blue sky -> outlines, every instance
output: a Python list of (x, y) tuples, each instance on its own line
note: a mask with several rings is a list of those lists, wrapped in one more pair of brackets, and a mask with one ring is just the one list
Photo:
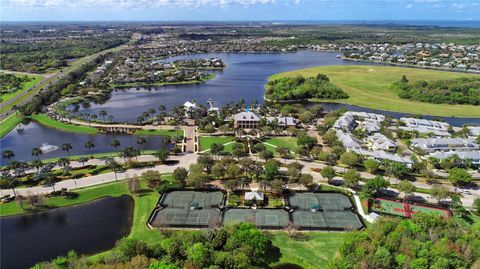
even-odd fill
[(167, 21), (192, 20), (213, 21), (250, 20), (383, 20), (480, 20), (480, 0), (0, 0), (0, 20), (5, 21), (20, 21), (107, 20), (152, 20)]

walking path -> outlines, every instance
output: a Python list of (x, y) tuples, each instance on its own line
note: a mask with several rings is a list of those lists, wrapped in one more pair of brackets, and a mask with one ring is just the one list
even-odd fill
[[(111, 172), (109, 173), (86, 177), (74, 180), (72, 179), (60, 181), (53, 186), (39, 186), (15, 189), (17, 195), (28, 196), (38, 194), (46, 194), (51, 192), (54, 188), (57, 190), (63, 188), (71, 190), (74, 189), (87, 187), (115, 181), (115, 174)], [(188, 169), (190, 165), (196, 163), (199, 155), (195, 154), (184, 154), (177, 156), (172, 156), (168, 159), (179, 162), (173, 165), (158, 165), (153, 167), (149, 167), (136, 169), (130, 169), (121, 173), (117, 173), (117, 180), (123, 180), (134, 175), (141, 175), (144, 171), (153, 170), (163, 173), (172, 173), (178, 167), (183, 167)], [(322, 177), (320, 173), (312, 171), (316, 169), (321, 169), (327, 165), (315, 162), (308, 162), (296, 160), (286, 160), (286, 164), (297, 161), (304, 166), (302, 172), (311, 174), (315, 182), (319, 184), (328, 185), (328, 180)], [(355, 203), (358, 209), (359, 214), (366, 220), (370, 222), (373, 221), (364, 211), (357, 193), (353, 189), (338, 187), (349, 191), (353, 194)], [(480, 197), (480, 190), (471, 190), (472, 194), (461, 198), (462, 201), (465, 206), (472, 206), (474, 198)], [(151, 155), (143, 155), (137, 158), (141, 162), (155, 161), (157, 158)], [(421, 197), (430, 202), (436, 202), (430, 195), (422, 193), (414, 192), (415, 196)], [(97, 159), (92, 159), (85, 163), (89, 165), (103, 165), (105, 160)], [(418, 188), (422, 188), (429, 189), (431, 186), (425, 183), (419, 182), (411, 182)], [(4, 195), (8, 194), (13, 195), (13, 191), (10, 189), (1, 191), (0, 195)], [(71, 167), (80, 167), (83, 165), (76, 161), (72, 161)], [(362, 172), (361, 174), (363, 178), (372, 178), (374, 175)], [(341, 167), (334, 167), (337, 172), (343, 172), (345, 169)], [(393, 185), (397, 179), (391, 177), (390, 181)], [(387, 190), (398, 193), (399, 192), (391, 187)], [(116, 157), (117, 161), (123, 162), (123, 158)], [(452, 192), (455, 187), (446, 185)], [(337, 180), (342, 180), (342, 177), (336, 177)], [(283, 166), (282, 170), (287, 169)], [(400, 193), (399, 197), (404, 196)], [(279, 157), (277, 160), (282, 161)]]

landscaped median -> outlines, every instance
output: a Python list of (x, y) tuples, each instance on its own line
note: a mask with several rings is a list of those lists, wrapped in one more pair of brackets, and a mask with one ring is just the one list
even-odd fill
[(175, 137), (182, 137), (184, 136), (184, 132), (183, 130), (167, 129), (158, 129), (150, 130), (142, 129), (134, 132), (135, 135), (144, 136), (159, 136), (161, 135)]
[[(11, 99), (17, 95), (30, 88), (34, 86), (38, 83), (43, 79), (43, 77), (38, 75), (28, 75), (28, 76), (31, 80), (22, 84), (20, 89), (4, 94), (1, 94), (0, 97), (2, 103), (6, 102)], [(26, 76), (24, 75), (18, 75), (21, 76)]]

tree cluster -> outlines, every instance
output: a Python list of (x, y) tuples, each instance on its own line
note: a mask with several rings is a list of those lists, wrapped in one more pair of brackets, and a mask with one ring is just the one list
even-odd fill
[(365, 230), (351, 233), (347, 237), (340, 251), (340, 256), (331, 263), (329, 268), (340, 268), (344, 269), (353, 268), (409, 268), (475, 268), (474, 264), (480, 256), (480, 234), (472, 228), (465, 228), (458, 224), (456, 218), (444, 218), (428, 214), (415, 214), (412, 219), (382, 218)]
[(449, 80), (440, 80), (428, 82), (423, 80), (414, 82), (409, 82), (405, 77), (401, 81), (393, 84), (393, 89), (397, 90), (400, 98), (438, 104), (459, 104), (480, 105), (480, 79), (475, 77), (471, 78), (466, 77)]
[(327, 76), (319, 73), (316, 77), (306, 78), (301, 76), (289, 77), (271, 81), (267, 84), (266, 97), (273, 101), (288, 100), (296, 100), (312, 98), (331, 99), (343, 99), (348, 98), (348, 94), (338, 87), (330, 82)]
[(74, 252), (70, 252), (67, 257), (59, 257), (48, 262), (36, 264), (33, 268), (37, 269), (48, 268), (126, 268), (173, 269), (188, 268), (192, 269), (209, 268), (241, 269), (254, 268), (266, 268), (268, 252), (271, 248), (271, 242), (264, 233), (259, 230), (252, 224), (243, 223), (237, 225), (203, 231), (187, 232), (176, 232), (169, 234), (161, 241), (152, 245), (148, 245), (142, 241), (129, 238), (122, 239), (115, 249), (107, 255), (96, 261), (87, 263), (85, 258), (77, 256)]

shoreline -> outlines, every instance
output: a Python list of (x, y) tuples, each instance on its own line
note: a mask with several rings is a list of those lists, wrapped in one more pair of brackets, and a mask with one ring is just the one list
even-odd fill
[[(347, 85), (347, 90), (344, 89), (350, 97), (344, 100), (332, 99), (320, 99), (312, 98), (297, 100), (290, 100), (272, 101), (264, 94), (264, 100), (271, 102), (303, 102), (307, 101), (313, 103), (333, 103), (354, 106), (361, 108), (387, 112), (392, 113), (399, 113), (407, 115), (417, 115), (430, 117), (447, 118), (480, 119), (478, 113), (471, 116), (466, 113), (469, 109), (480, 109), (480, 107), (476, 107), (472, 105), (448, 105), (454, 108), (459, 108), (451, 113), (461, 112), (458, 114), (449, 114), (444, 109), (447, 104), (439, 104), (427, 103), (416, 101), (415, 102), (403, 99), (388, 99), (390, 103), (385, 105), (382, 101), (383, 94), (370, 90), (365, 84), (364, 88)], [(360, 70), (366, 68), (371, 67), (371, 65), (340, 65), (336, 66), (321, 66), (298, 69), (274, 74), (269, 77), (267, 82), (273, 80), (288, 76), (303, 74), (308, 77), (310, 72), (323, 72), (332, 79), (335, 80), (335, 76), (343, 83), (345, 79), (336, 73), (341, 72), (336, 69), (349, 68), (356, 68)], [(420, 68), (398, 67), (383, 65), (378, 64), (377, 68), (404, 68), (413, 72), (418, 69), (421, 72), (442, 72), (454, 74), (450, 76), (461, 76), (459, 72), (448, 72), (444, 70), (431, 70)], [(370, 99), (371, 105), (359, 104), (356, 101), (360, 101), (368, 95), (373, 95)], [(417, 111), (421, 106), (427, 107), (429, 112), (425, 113), (419, 112), (414, 112), (415, 107)], [(385, 106), (389, 105), (393, 108), (384, 108), (377, 106), (381, 103)], [(410, 102), (409, 106), (403, 106), (399, 104), (403, 102)], [(477, 74), (461, 73), (470, 76), (474, 76)], [(345, 86), (335, 82), (332, 82), (340, 87)], [(328, 70), (336, 75), (329, 75)], [(384, 92), (390, 94), (387, 88)], [(393, 72), (390, 69), (386, 74)], [(371, 99), (380, 98), (377, 100), (371, 101)], [(410, 111), (403, 110), (407, 107)], [(263, 90), (266, 91), (266, 83)], [(332, 71), (330, 69), (337, 70)]]
[(157, 87), (175, 85), (181, 85), (198, 84), (206, 82), (215, 78), (216, 74), (212, 73), (208, 75), (208, 76), (201, 80), (184, 81), (180, 82), (171, 82), (151, 83), (136, 83), (116, 84), (109, 84), (115, 89), (131, 88), (138, 87)]
[(371, 63), (385, 66), (400, 67), (409, 68), (413, 68), (425, 70), (432, 70), (437, 71), (452, 72), (459, 73), (472, 74), (476, 74), (480, 75), (480, 70), (478, 71), (461, 70), (457, 69), (439, 67), (427, 66), (421, 66), (410, 64), (405, 64), (390, 62), (375, 61), (371, 60), (361, 59), (356, 59), (343, 56), (342, 55), (341, 59), (347, 61), (359, 62), (364, 63)]

